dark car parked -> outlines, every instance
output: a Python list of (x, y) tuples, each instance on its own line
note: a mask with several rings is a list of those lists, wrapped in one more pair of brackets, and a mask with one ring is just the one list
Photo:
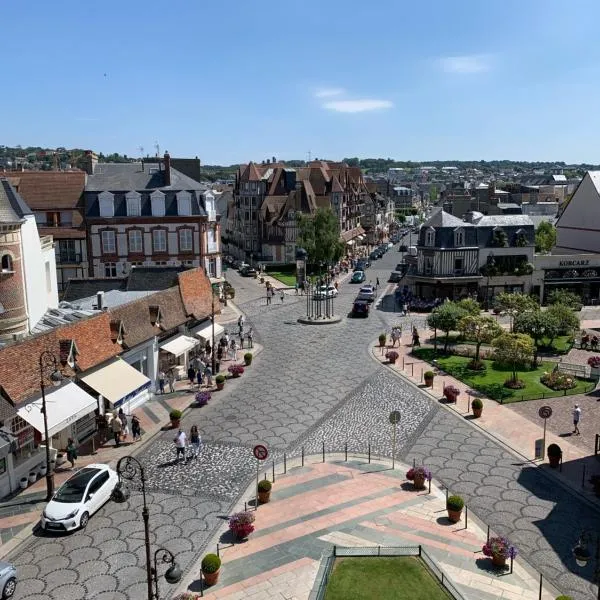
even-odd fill
[(365, 318), (369, 316), (369, 305), (368, 301), (356, 299), (353, 305), (352, 312), (352, 317), (365, 317)]
[(257, 270), (251, 267), (244, 267), (240, 272), (241, 275), (245, 277), (253, 277), (257, 275)]

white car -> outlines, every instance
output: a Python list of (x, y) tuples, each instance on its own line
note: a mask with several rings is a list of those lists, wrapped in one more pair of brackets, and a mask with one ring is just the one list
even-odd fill
[(328, 298), (336, 297), (338, 294), (338, 290), (332, 285), (327, 286), (323, 285), (318, 287), (314, 294), (314, 297), (323, 299)]
[(361, 287), (359, 291), (359, 295), (364, 299), (368, 299), (369, 301), (373, 301), (375, 298), (375, 288), (371, 285), (365, 285)]
[(62, 531), (68, 531), (86, 527), (90, 516), (100, 509), (109, 499), (119, 480), (118, 473), (105, 464), (90, 464), (80, 470), (67, 480), (55, 493), (43, 512), (40, 522), (43, 530)]

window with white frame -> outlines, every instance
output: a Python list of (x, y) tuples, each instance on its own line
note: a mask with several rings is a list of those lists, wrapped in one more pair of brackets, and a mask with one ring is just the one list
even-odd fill
[(127, 216), (141, 216), (141, 197), (139, 193), (135, 192), (129, 192), (126, 196), (127, 212)]
[(216, 277), (216, 260), (215, 258), (211, 258), (208, 262), (208, 273), (209, 277)]
[(101, 232), (102, 254), (116, 254), (116, 243), (115, 232), (112, 230), (104, 230)]
[[(18, 440), (18, 448), (17, 455), (20, 455), (34, 449), (34, 429), (30, 424), (19, 416), (15, 415), (7, 424), (11, 432)], [(35, 409), (32, 405), (30, 409)], [(24, 410), (27, 410), (27, 405)]]
[(156, 216), (160, 217), (165, 216), (165, 194), (157, 190), (151, 194), (151, 204), (152, 216)]
[(103, 192), (98, 195), (99, 205), (99, 211), (101, 217), (114, 217), (114, 195), (109, 192)]
[(428, 246), (434, 246), (435, 244), (435, 230), (431, 229), (428, 229), (426, 233), (425, 245)]
[(214, 229), (210, 228), (207, 232), (207, 249), (208, 253), (212, 253), (217, 252), (217, 247), (216, 234)]
[(155, 229), (152, 234), (153, 240), (153, 252), (167, 252), (167, 231), (163, 229)]
[(193, 251), (193, 233), (191, 229), (186, 228), (179, 230), (179, 250), (182, 252), (189, 252)]
[(117, 277), (117, 267), (116, 263), (112, 262), (107, 262), (109, 263), (103, 263), (104, 265), (104, 276), (108, 278), (112, 278)]
[(215, 203), (214, 196), (210, 193), (206, 193), (204, 197), (205, 201), (205, 209), (208, 216), (208, 220), (212, 222), (216, 220)]
[(463, 229), (458, 229), (454, 231), (454, 243), (455, 247), (457, 247), (464, 246), (464, 242), (465, 238), (464, 231)]
[(178, 215), (183, 216), (189, 216), (192, 214), (191, 207), (191, 196), (190, 192), (186, 191), (181, 191), (177, 193), (177, 197)]
[(141, 230), (134, 229), (128, 232), (128, 237), (129, 253), (143, 253), (143, 234)]

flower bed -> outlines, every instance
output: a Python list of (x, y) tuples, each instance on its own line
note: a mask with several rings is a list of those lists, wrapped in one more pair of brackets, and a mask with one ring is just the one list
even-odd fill
[(545, 372), (540, 379), (541, 382), (552, 390), (566, 390), (576, 388), (577, 383), (573, 377), (565, 373), (562, 373), (558, 371), (554, 371), (550, 372)]

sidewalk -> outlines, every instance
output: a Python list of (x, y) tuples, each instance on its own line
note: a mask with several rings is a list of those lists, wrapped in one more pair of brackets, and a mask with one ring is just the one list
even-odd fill
[[(446, 409), (454, 411), (470, 420), (472, 424), (523, 457), (523, 461), (531, 466), (537, 466), (558, 479), (577, 494), (600, 506), (600, 500), (595, 495), (592, 487), (586, 482), (589, 475), (600, 471), (600, 464), (594, 455), (593, 448), (584, 448), (560, 434), (556, 434), (547, 427), (546, 436), (546, 448), (552, 443), (560, 444), (563, 454), (563, 464), (560, 470), (549, 468), (546, 457), (541, 461), (536, 461), (534, 456), (535, 441), (544, 437), (543, 422), (540, 418), (538, 424), (519, 413), (521, 404), (529, 404), (529, 402), (502, 405), (472, 390), (469, 386), (445, 373), (441, 372), (434, 378), (433, 388), (424, 387), (423, 372), (434, 369), (430, 364), (410, 354), (412, 340), (410, 331), (403, 331), (400, 347), (393, 348), (400, 354), (395, 364), (389, 366), (384, 353), (392, 347), (388, 344), (382, 351), (376, 341), (371, 348), (374, 358), (420, 387), (438, 401), (442, 398), (444, 385), (453, 384), (461, 391), (456, 404), (442, 404)], [(475, 395), (483, 401), (483, 415), (475, 420), (472, 416), (470, 404)], [(572, 407), (574, 397), (563, 397), (547, 399), (544, 403), (554, 405), (558, 402)], [(419, 331), (422, 341), (430, 333), (427, 329)]]
[[(399, 464), (392, 471), (389, 462), (373, 461), (369, 464), (364, 456), (322, 463), (319, 457), (306, 457), (304, 468), (297, 460), (285, 475), (276, 475), (270, 502), (260, 506), (256, 513), (255, 530), (245, 542), (232, 541), (225, 524), (209, 546), (209, 551), (215, 551), (218, 542), (222, 565), (218, 584), (203, 591), (205, 600), (249, 600), (259, 598), (278, 600), (309, 600), (320, 582), (316, 580), (322, 556), (331, 554), (334, 547), (401, 547), (422, 545), (443, 572), (468, 600), (490, 600), (500, 598), (511, 600), (538, 600), (539, 582), (537, 576), (517, 558), (511, 575), (508, 568), (496, 571), (481, 551), (486, 539), (485, 525), (478, 523), (469, 515), (466, 528), (464, 510), (461, 522), (453, 524), (447, 519), (444, 493), (432, 485), (431, 491), (417, 491), (405, 480), (406, 466)], [(177, 591), (201, 592), (199, 564), (192, 569)], [(557, 590), (544, 588), (542, 598), (548, 600), (557, 597)], [(254, 496), (254, 483), (244, 495), (245, 500)]]

